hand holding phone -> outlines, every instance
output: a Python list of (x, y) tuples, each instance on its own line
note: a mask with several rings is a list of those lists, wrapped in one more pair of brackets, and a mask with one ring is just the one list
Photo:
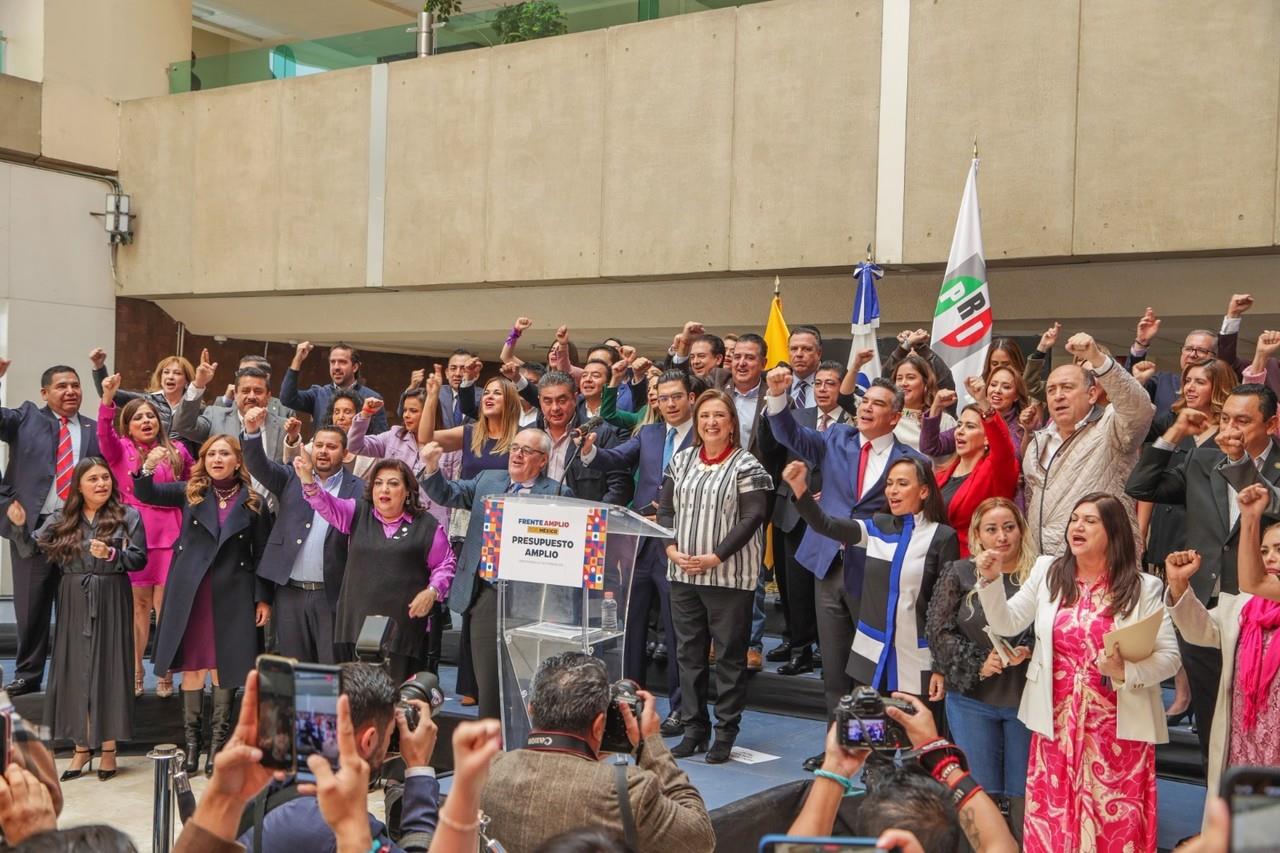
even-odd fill
[(1227, 802), (1230, 814), (1230, 850), (1234, 853), (1258, 853), (1275, 850), (1277, 829), (1280, 824), (1280, 767), (1260, 767), (1238, 766), (1230, 769), (1222, 781), (1222, 792)]

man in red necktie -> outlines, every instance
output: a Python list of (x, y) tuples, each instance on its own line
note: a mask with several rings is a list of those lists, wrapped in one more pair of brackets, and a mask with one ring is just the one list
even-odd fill
[[(78, 461), (88, 456), (99, 456), (94, 420), (79, 415), (82, 394), (79, 376), (74, 368), (56, 364), (41, 375), (41, 397), (44, 407), (28, 400), (17, 408), (0, 408), (0, 439), (9, 444), (9, 460), (0, 489), (0, 504), (7, 512), (0, 519), (0, 535), (10, 539), (14, 525), (6, 510), (15, 502), (23, 507), (28, 534), (38, 528), (50, 514), (60, 511), (73, 487), (72, 472)], [(15, 677), (5, 688), (12, 697), (40, 690), (49, 646), (49, 631), (59, 574), (39, 552), (29, 558), (22, 558), (11, 545), (15, 613), (19, 635)], [(0, 358), (0, 377), (4, 377), (10, 362)]]

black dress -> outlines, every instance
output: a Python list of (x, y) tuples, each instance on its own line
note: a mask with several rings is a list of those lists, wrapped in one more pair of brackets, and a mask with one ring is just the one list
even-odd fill
[(382, 615), (389, 617), (396, 628), (384, 651), (416, 660), (425, 658), (427, 618), (409, 618), (408, 611), (410, 602), (425, 586), (425, 560), (431, 549), (438, 523), (429, 513), (420, 513), (407, 522), (403, 521), (395, 536), (386, 537), (382, 522), (374, 518), (371, 504), (363, 498), (356, 500), (348, 543), (347, 565), (339, 598), (334, 642), (354, 647), (365, 616)]
[[(134, 665), (132, 594), (127, 572), (140, 570), (147, 564), (146, 536), (138, 510), (126, 506), (124, 529), (111, 537), (122, 541), (112, 561), (102, 560), (89, 555), (89, 540), (96, 538), (95, 524), (82, 517), (83, 551), (77, 559), (58, 565), (61, 572), (48, 687), (45, 701), (44, 720), (55, 740), (70, 740), (96, 750), (104, 742), (132, 738)], [(29, 539), (17, 546), (34, 553), (35, 543), (47, 539), (50, 528), (62, 517), (57, 512)]]

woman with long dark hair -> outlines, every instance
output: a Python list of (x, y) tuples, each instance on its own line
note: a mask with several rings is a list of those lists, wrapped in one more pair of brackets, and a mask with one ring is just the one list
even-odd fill
[(271, 585), (255, 574), (271, 527), (265, 502), (253, 491), (238, 439), (228, 435), (213, 435), (204, 442), (187, 482), (157, 483), (155, 473), (168, 451), (154, 447), (134, 478), (135, 494), (146, 503), (183, 509), (182, 530), (169, 574), (165, 607), (158, 624), (152, 662), (157, 672), (181, 671), (187, 771), (196, 772), (202, 747), (204, 684), (208, 675), (214, 686), (211, 738), (205, 772), (212, 773), (214, 756), (229, 737), (234, 696), (252, 666), (259, 647), (257, 629), (265, 625), (270, 614)]
[(132, 737), (133, 699), (129, 691), (133, 678), (132, 599), (126, 573), (142, 569), (147, 560), (146, 537), (139, 511), (124, 504), (105, 460), (88, 456), (76, 465), (71, 480), (75, 484), (63, 508), (50, 516), (31, 538), (24, 538), (25, 512), (15, 500), (7, 511), (16, 534), (15, 545), (19, 553), (29, 557), (38, 547), (61, 572), (45, 717), (54, 738), (72, 740), (76, 753), (62, 781), (79, 777), (99, 746), (103, 754), (98, 776), (103, 782), (116, 774), (116, 741)]
[[(167, 452), (155, 469), (156, 482), (175, 482), (187, 479), (193, 460), (184, 442), (172, 442), (154, 401), (148, 397), (134, 397), (118, 410), (114, 403), (121, 380), (119, 373), (101, 380), (102, 394), (97, 423), (98, 445), (110, 468), (124, 503), (137, 508), (143, 520), (147, 538), (147, 563), (143, 569), (130, 574), (133, 602), (133, 628), (135, 664), (134, 683), (135, 696), (143, 693), (143, 657), (149, 632), (152, 610), (159, 616), (174, 546), (181, 530), (181, 511), (172, 507), (152, 506), (138, 499), (134, 492), (132, 476), (142, 467), (143, 461), (154, 448), (162, 448)], [(172, 679), (168, 673), (158, 673), (157, 696), (172, 696)]]
[[(901, 418), (894, 430), (895, 437), (903, 443), (917, 450), (921, 449), (921, 435), (923, 416), (930, 412), (939, 389), (937, 376), (929, 362), (919, 355), (912, 354), (901, 360), (893, 370), (892, 380), (904, 393), (904, 405)], [(939, 415), (939, 428), (944, 431), (954, 428), (957, 420), (944, 410)]]
[(705, 758), (709, 764), (728, 762), (746, 700), (746, 656), (750, 636), (752, 605), (763, 549), (762, 527), (766, 519), (768, 495), (773, 491), (772, 479), (758, 460), (742, 447), (736, 408), (731, 398), (721, 390), (705, 390), (693, 405), (694, 445), (673, 454), (663, 479), (657, 515), (658, 524), (675, 530), (675, 537), (666, 543), (672, 622), (677, 643), (685, 727), (684, 739), (671, 752), (681, 758), (706, 750), (712, 726), (707, 712), (709, 671), (708, 656), (714, 640), (716, 684), (716, 738)]
[(943, 565), (960, 557), (956, 531), (947, 525), (941, 494), (927, 462), (917, 457), (897, 460), (886, 472), (885, 491), (888, 511), (864, 520), (833, 517), (822, 511), (807, 486), (807, 465), (798, 461), (787, 464), (782, 477), (793, 490), (798, 510), (813, 531), (866, 551), (862, 582), (859, 618), (846, 673), (859, 684), (873, 687), (887, 695), (894, 690), (914, 694), (936, 703), (944, 697), (944, 678), (934, 667), (926, 630), (927, 609)]
[(456, 559), (449, 542), (446, 527), (423, 508), (419, 498), (417, 481), (408, 465), (398, 459), (380, 459), (370, 471), (365, 496), (359, 500), (339, 498), (320, 488), (315, 481), (310, 457), (304, 453), (293, 461), (308, 503), (330, 524), (349, 537), (347, 560), (339, 596), (333, 637), (342, 657), (354, 660), (354, 650), (365, 616), (388, 615), (396, 629), (385, 651), (390, 655), (390, 676), (400, 683), (417, 672), (426, 656), (427, 618), (437, 602), (446, 600), (454, 575)]
[[(997, 559), (978, 559), (978, 597), (991, 628), (1003, 636), (1014, 636), (1034, 625), (1035, 642), (1018, 716), (1032, 731), (1027, 798), (1036, 805), (1025, 817), (1024, 840), (1026, 851), (1085, 850), (1105, 842), (1107, 850), (1154, 850), (1157, 846), (1155, 744), (1168, 740), (1160, 684), (1176, 672), (1180, 662), (1173, 626), (1162, 602), (1163, 585), (1158, 578), (1140, 571), (1134, 538), (1124, 505), (1111, 494), (1094, 491), (1075, 503), (1065, 530), (1066, 550), (1060, 557), (1039, 557), (1023, 587), (1007, 600)], [(1103, 646), (1106, 632), (1139, 622), (1155, 613), (1162, 618), (1153, 652), (1143, 660), (1125, 660)]]

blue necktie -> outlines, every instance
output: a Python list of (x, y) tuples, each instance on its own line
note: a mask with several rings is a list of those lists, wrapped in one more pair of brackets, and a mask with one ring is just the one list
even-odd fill
[(664, 445), (662, 469), (663, 468), (664, 473), (675, 451), (677, 431), (676, 427), (669, 427)]
[(507, 494), (516, 494), (520, 493), (523, 487), (521, 483), (513, 481), (509, 486), (507, 490)]

